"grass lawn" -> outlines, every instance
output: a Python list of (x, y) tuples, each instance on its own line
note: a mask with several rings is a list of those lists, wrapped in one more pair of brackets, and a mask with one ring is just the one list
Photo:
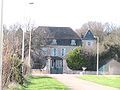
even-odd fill
[(58, 81), (50, 77), (30, 77), (30, 83), (26, 86), (28, 87), (25, 87), (21, 90), (68, 90), (68, 88), (64, 85)]
[(120, 76), (118, 76), (112, 75), (114, 76), (108, 75), (104, 75), (106, 76), (102, 75), (97, 76), (95, 75), (82, 75), (84, 76), (80, 76), (80, 78), (86, 80), (94, 82), (100, 84), (113, 87), (118, 88), (120, 88)]

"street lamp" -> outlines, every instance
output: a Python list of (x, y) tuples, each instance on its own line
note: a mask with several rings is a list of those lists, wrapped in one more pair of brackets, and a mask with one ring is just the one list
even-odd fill
[[(31, 27), (30, 29), (30, 33), (29, 36), (30, 34), (29, 38), (30, 36), (29, 43), (29, 55), (28, 58), (29, 56), (28, 61), (28, 65), (31, 70), (31, 62), (30, 64), (31, 58)], [(32, 5), (35, 3), (31, 2), (27, 4)]]
[(1, 11), (0, 24), (0, 90), (2, 90), (2, 58), (3, 54), (2, 56), (3, 52), (3, 0), (1, 0), (0, 4), (1, 2), (1, 9), (0, 13)]
[[(24, 38), (25, 40), (24, 36), (25, 32), (24, 31), (24, 27), (23, 29), (22, 42), (22, 64), (24, 61)], [(31, 45), (31, 28), (30, 30), (30, 34), (29, 38), (30, 36), (29, 45), (29, 53), (28, 58), (29, 56), (28, 61), (28, 65), (30, 68), (30, 57)], [(35, 4), (33, 2), (29, 2), (31, 3), (27, 3), (30, 4)], [(22, 67), (22, 73), (23, 71), (23, 65)]]
[(95, 37), (97, 41), (97, 70), (96, 75), (100, 74), (99, 73), (99, 38), (100, 37), (96, 36)]
[(28, 61), (28, 65), (31, 69), (31, 63), (30, 65), (31, 57), (31, 28), (30, 31), (29, 36), (30, 34), (29, 38), (30, 36), (29, 43), (29, 53), (28, 58), (29, 56)]
[(23, 67), (24, 59), (24, 29), (23, 27), (23, 31), (22, 40), (22, 75), (23, 73), (23, 69), (24, 65)]

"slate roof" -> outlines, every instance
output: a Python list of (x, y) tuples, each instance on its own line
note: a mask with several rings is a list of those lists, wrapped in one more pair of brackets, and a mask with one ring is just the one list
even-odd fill
[[(56, 39), (57, 41), (57, 45), (65, 45), (66, 46), (71, 45), (71, 40), (75, 40), (76, 44), (76, 46), (78, 46), (82, 44), (82, 40), (80, 39)], [(52, 43), (52, 39), (49, 39), (48, 44), (50, 45)]]
[(47, 34), (48, 38), (47, 36), (48, 41), (48, 45), (50, 45), (52, 43), (53, 39), (55, 39), (57, 43), (57, 45), (66, 45), (64, 46), (69, 45), (71, 44), (71, 40), (75, 40), (77, 46), (82, 44), (80, 37), (69, 27), (54, 27), (44, 26), (40, 26), (35, 30), (37, 30), (41, 32), (41, 31), (47, 33), (48, 35)]
[(54, 27), (44, 26), (40, 26), (36, 29), (39, 30), (43, 30), (49, 34), (49, 38), (62, 39), (74, 39), (72, 38), (76, 39), (79, 39), (80, 37), (69, 27)]
[(95, 38), (93, 34), (89, 29), (88, 31), (84, 36), (82, 40), (95, 40)]

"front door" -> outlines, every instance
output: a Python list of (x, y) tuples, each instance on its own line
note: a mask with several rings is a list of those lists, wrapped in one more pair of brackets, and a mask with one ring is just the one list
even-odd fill
[(62, 74), (63, 72), (63, 60), (59, 60), (53, 59), (52, 61), (51, 59), (50, 72), (52, 74)]

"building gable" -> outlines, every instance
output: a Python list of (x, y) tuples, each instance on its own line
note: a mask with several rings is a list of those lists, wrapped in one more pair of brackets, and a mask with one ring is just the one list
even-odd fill
[(84, 35), (83, 40), (95, 40), (95, 38), (93, 34), (89, 29), (88, 32)]

